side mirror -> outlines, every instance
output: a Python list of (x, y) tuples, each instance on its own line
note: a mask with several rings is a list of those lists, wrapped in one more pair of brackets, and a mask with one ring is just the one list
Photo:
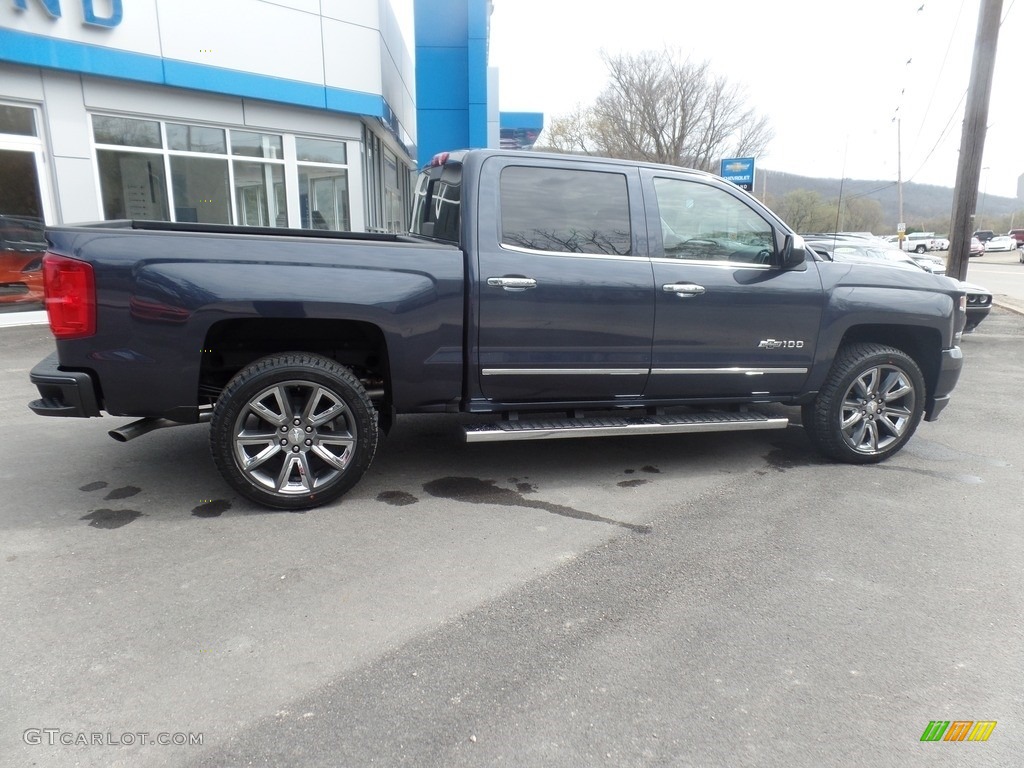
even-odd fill
[(777, 266), (782, 269), (790, 269), (798, 266), (806, 261), (807, 255), (807, 247), (805, 241), (798, 235), (786, 234), (783, 247), (780, 254)]

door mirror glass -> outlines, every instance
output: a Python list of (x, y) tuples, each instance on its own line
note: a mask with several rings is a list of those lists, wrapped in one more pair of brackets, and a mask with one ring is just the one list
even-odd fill
[(779, 266), (783, 269), (789, 269), (798, 266), (806, 261), (807, 255), (807, 246), (803, 238), (798, 235), (788, 234), (785, 238), (783, 249), (781, 254)]

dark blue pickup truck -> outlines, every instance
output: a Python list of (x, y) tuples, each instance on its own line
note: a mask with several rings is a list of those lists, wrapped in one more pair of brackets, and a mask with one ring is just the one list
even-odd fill
[(478, 441), (782, 428), (788, 420), (758, 410), (759, 403), (802, 406), (802, 424), (814, 446), (833, 459), (855, 463), (877, 462), (900, 450), (922, 420), (934, 420), (946, 405), (960, 373), (965, 294), (948, 278), (864, 264), (833, 263), (814, 253), (774, 214), (736, 186), (703, 172), (599, 158), (478, 150), (443, 154), (418, 176), (409, 235), (381, 235), (130, 222), (50, 229), (44, 267), (46, 302), (58, 350), (30, 373), (41, 397), (29, 405), (39, 415), (142, 417), (110, 434), (124, 441), (159, 427), (210, 420), (213, 458), (235, 491), (269, 507), (304, 508), (332, 501), (357, 482), (398, 413), (493, 413), (493, 422), (470, 418), (465, 438)]

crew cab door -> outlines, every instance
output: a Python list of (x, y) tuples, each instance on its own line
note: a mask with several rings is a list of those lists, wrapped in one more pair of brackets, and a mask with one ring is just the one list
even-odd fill
[(652, 268), (646, 252), (646, 234), (638, 169), (619, 165), (588, 162), (567, 167), (565, 161), (497, 156), (485, 160), (480, 182), (475, 288), (477, 317), (477, 363), (479, 393), (493, 402), (558, 402), (639, 398), (648, 379), (654, 318), (654, 286)]
[(770, 397), (800, 392), (812, 363), (825, 298), (815, 263), (810, 261), (788, 269), (778, 267), (782, 236), (766, 214), (757, 210), (740, 190), (729, 190), (709, 179), (666, 171), (642, 171), (655, 282), (656, 312), (651, 376), (644, 396), (652, 398)]

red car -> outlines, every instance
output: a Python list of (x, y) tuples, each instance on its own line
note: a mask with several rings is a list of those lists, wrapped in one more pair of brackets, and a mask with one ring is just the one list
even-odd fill
[(24, 217), (0, 216), (0, 305), (20, 303), (43, 303), (42, 257), (46, 247), (43, 224), (40, 220)]

